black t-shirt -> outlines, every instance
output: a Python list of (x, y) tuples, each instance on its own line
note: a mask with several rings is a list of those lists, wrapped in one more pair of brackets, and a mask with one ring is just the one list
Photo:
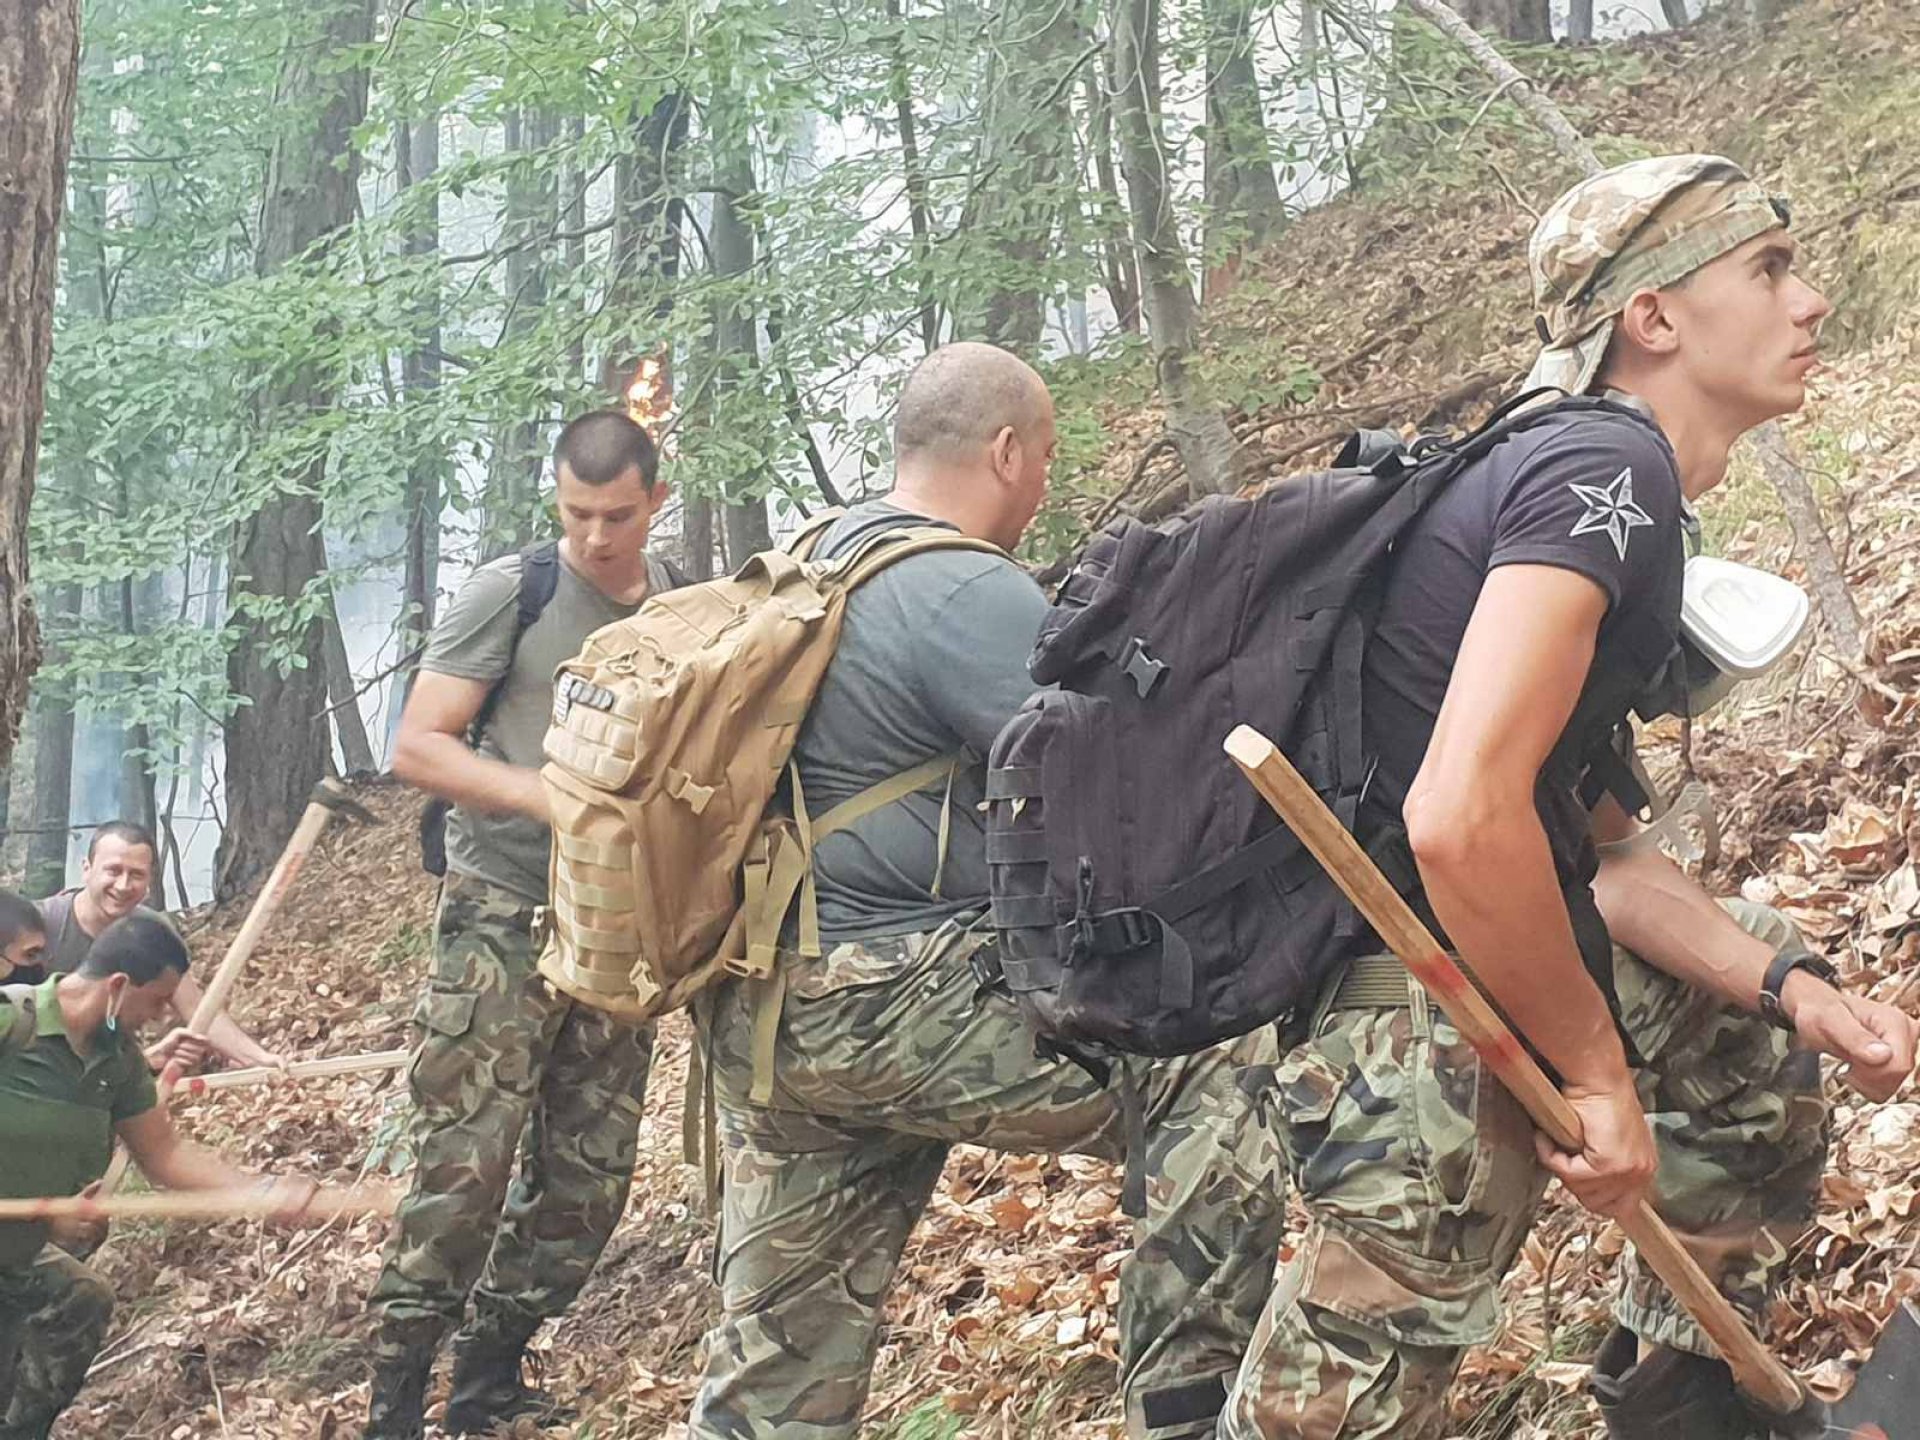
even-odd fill
[[(1543, 564), (1574, 570), (1599, 584), (1609, 599), (1595, 654), (1628, 632), (1664, 651), (1677, 639), (1684, 560), (1683, 499), (1672, 449), (1655, 425), (1638, 414), (1587, 411), (1549, 418), (1505, 441), (1454, 481), (1400, 539), (1385, 584), (1381, 614), (1365, 660), (1362, 710), (1370, 753), (1378, 757), (1379, 789), (1397, 805), (1424, 758), (1466, 628), (1488, 572), (1506, 564)], [(1597, 974), (1606, 965), (1605, 933), (1587, 887), (1597, 867), (1575, 759), (1557, 754), (1541, 774), (1535, 797), (1586, 958)]]

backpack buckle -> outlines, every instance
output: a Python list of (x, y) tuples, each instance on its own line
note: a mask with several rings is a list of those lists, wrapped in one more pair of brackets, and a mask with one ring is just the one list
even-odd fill
[(1136, 908), (1112, 911), (1104, 918), (1113, 921), (1121, 942), (1120, 949), (1131, 950), (1145, 948), (1156, 939), (1155, 929), (1146, 911)]
[(1131, 639), (1118, 663), (1124, 676), (1132, 681), (1141, 699), (1146, 699), (1164, 675), (1168, 668), (1166, 664), (1153, 658), (1147, 650), (1143, 639), (1136, 636)]

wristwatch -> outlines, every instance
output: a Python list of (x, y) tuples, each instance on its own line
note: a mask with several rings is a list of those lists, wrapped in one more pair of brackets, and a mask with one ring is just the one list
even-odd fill
[(1758, 998), (1759, 1014), (1770, 1024), (1791, 1034), (1796, 1028), (1782, 1006), (1781, 991), (1788, 976), (1795, 970), (1802, 970), (1831, 985), (1837, 980), (1837, 971), (1827, 960), (1803, 948), (1790, 948), (1780, 952), (1769, 966), (1765, 974)]

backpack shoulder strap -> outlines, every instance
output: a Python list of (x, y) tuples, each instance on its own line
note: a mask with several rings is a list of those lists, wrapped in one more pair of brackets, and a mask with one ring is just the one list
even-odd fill
[(0, 985), (0, 1056), (17, 1053), (33, 1046), (37, 1031), (37, 1005), (34, 986), (26, 984)]
[(522, 638), (549, 605), (557, 589), (559, 567), (558, 540), (547, 540), (523, 548), (520, 552), (521, 567), (515, 609), (515, 625), (507, 654), (507, 668), (489, 689), (469, 728), (469, 733), (477, 739), (481, 735), (496, 709)]
[(990, 542), (941, 527), (919, 526), (883, 531), (866, 538), (853, 550), (837, 560), (845, 566), (846, 584), (849, 589), (857, 587), (891, 565), (916, 555), (945, 550), (970, 551), (991, 555), (1014, 563), (1006, 551)]
[(830, 527), (847, 513), (844, 507), (830, 507), (810, 517), (782, 548), (797, 559), (811, 559)]
[(548, 540), (524, 548), (521, 552), (522, 567), (517, 601), (515, 642), (516, 646), (521, 635), (535, 623), (551, 601), (557, 589), (559, 561), (557, 540)]

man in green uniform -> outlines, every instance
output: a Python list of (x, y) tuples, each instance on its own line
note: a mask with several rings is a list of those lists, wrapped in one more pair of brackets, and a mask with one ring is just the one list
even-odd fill
[[(394, 773), (452, 803), (431, 973), (416, 1014), (421, 1044), (407, 1075), (415, 1111), (413, 1187), (400, 1208), (371, 1302), (379, 1322), (367, 1437), (414, 1440), (422, 1434), (425, 1390), (439, 1342), (474, 1309), (455, 1341), (453, 1392), (442, 1424), (451, 1434), (477, 1433), (519, 1413), (554, 1414), (552, 1401), (521, 1383), (522, 1354), (541, 1322), (563, 1311), (581, 1289), (623, 1210), (630, 1188), (652, 1033), (554, 993), (537, 974), (532, 916), (547, 901), (549, 821), (538, 769), (552, 701), (552, 673), (595, 629), (628, 615), (674, 577), (645, 551), (650, 522), (667, 495), (646, 430), (618, 411), (581, 416), (563, 429), (554, 451), (562, 540), (492, 562), (473, 573), (435, 629), (398, 729)], [(523, 632), (525, 586), (540, 582), (544, 566), (548, 597)]]
[[(841, 639), (793, 755), (813, 814), (935, 756), (970, 752), (953, 782), (888, 804), (819, 842), (815, 868), (822, 955), (781, 955), (785, 989), (765, 1101), (753, 1099), (758, 1005), (745, 984), (721, 986), (705, 1027), (725, 1176), (715, 1262), (723, 1305), (690, 1424), (697, 1440), (842, 1440), (855, 1434), (870, 1382), (882, 1307), (897, 1261), (955, 1143), (1123, 1158), (1145, 1179), (1145, 1209), (1120, 1276), (1121, 1388), (1133, 1437), (1208, 1437), (1264, 1300), (1282, 1230), (1282, 1158), (1261, 1112), (1277, 1051), (1270, 1030), (1177, 1062), (1125, 1061), (1109, 1086), (1067, 1061), (1041, 1059), (1010, 998), (981, 990), (996, 942), (985, 922), (988, 880), (982, 755), (1033, 688), (1025, 667), (1046, 605), (1038, 586), (1006, 555), (944, 550), (902, 560), (851, 595)], [(957, 343), (929, 355), (908, 379), (896, 412), (896, 486), (886, 499), (854, 507), (821, 541), (828, 557), (887, 527), (940, 524), (1011, 550), (1043, 497), (1055, 440), (1052, 402), (1038, 374), (995, 346)], [(1144, 1132), (1129, 1146), (1119, 1095), (1128, 1085), (1144, 1104)]]
[[(139, 1027), (166, 1011), (188, 966), (187, 947), (164, 918), (140, 911), (105, 928), (76, 973), (51, 975), (37, 985), (0, 988), (0, 1194), (10, 1198), (73, 1195), (88, 1189), (106, 1172), (116, 1134), (151, 1182), (172, 1189), (230, 1189), (261, 1181), (179, 1137), (158, 1101), (152, 1075), (133, 1038)], [(51, 1222), (0, 1222), (0, 1440), (43, 1440), (80, 1388), (112, 1314), (113, 1295), (103, 1279), (63, 1248), (83, 1249), (97, 1243), (103, 1227), (83, 1220)], [(269, 1180), (285, 1214), (298, 1213), (316, 1192), (309, 1180)]]

